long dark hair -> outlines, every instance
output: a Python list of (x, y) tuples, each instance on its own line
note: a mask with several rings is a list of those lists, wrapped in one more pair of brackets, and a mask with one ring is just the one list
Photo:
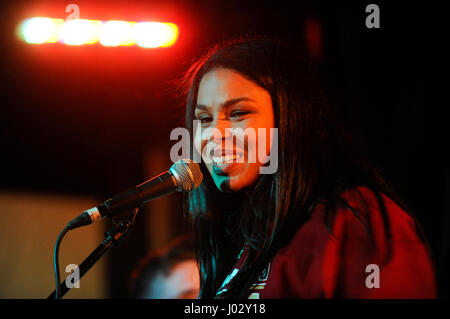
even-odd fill
[[(278, 130), (278, 170), (273, 175), (261, 175), (253, 187), (237, 193), (223, 193), (218, 190), (204, 164), (200, 165), (205, 178), (200, 187), (186, 195), (186, 208), (192, 220), (201, 284), (200, 298), (213, 298), (225, 278), (231, 270), (241, 249), (247, 246), (248, 254), (245, 264), (229, 284), (229, 289), (220, 297), (245, 298), (250, 293), (249, 289), (278, 249), (288, 243), (298, 229), (309, 217), (315, 205), (320, 201), (326, 205), (328, 228), (338, 204), (352, 208), (339, 196), (345, 190), (361, 185), (370, 188), (376, 197), (388, 224), (384, 203), (380, 194), (385, 194), (398, 203), (405, 211), (410, 212), (383, 179), (380, 173), (368, 160), (356, 134), (348, 130), (349, 125), (339, 113), (330, 106), (310, 63), (301, 49), (273, 40), (262, 38), (234, 40), (215, 45), (189, 69), (184, 78), (187, 98), (186, 109), (186, 126), (189, 130), (192, 138), (194, 113), (199, 85), (204, 74), (218, 67), (228, 68), (238, 72), (269, 92), (271, 96), (275, 118), (275, 125)], [(385, 226), (389, 235), (389, 225)]]

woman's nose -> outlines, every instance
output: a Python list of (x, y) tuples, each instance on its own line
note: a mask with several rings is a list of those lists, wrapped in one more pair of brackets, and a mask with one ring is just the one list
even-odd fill
[(228, 120), (218, 119), (212, 124), (211, 128), (213, 132), (210, 134), (209, 139), (213, 141), (218, 141), (223, 140), (227, 138), (231, 135), (231, 127)]

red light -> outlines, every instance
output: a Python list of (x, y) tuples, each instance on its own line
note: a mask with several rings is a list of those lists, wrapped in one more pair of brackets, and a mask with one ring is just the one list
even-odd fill
[(133, 27), (135, 23), (131, 22), (119, 21), (109, 21), (104, 23), (101, 30), (100, 37), (100, 43), (105, 46), (120, 46), (118, 45), (126, 46), (135, 44), (135, 40), (133, 36)]
[(137, 44), (142, 47), (150, 48), (161, 47), (165, 47), (173, 45), (176, 41), (178, 37), (178, 30), (177, 25), (170, 23), (146, 22), (142, 22), (134, 25), (134, 34)]
[(68, 45), (75, 45), (92, 44), (98, 42), (100, 33), (103, 24), (99, 21), (93, 20), (89, 20), (77, 19), (75, 20), (70, 20), (64, 23), (61, 28), (60, 33), (60, 41)]
[(168, 47), (173, 45), (178, 40), (178, 27), (172, 23), (148, 22), (105, 21), (78, 19), (70, 20), (65, 22), (61, 19), (56, 19), (37, 17), (25, 20), (19, 25), (20, 37), (26, 42), (32, 44), (52, 43), (59, 42), (68, 45), (81, 45), (99, 43), (105, 46), (128, 46), (136, 44), (141, 47), (146, 48)]

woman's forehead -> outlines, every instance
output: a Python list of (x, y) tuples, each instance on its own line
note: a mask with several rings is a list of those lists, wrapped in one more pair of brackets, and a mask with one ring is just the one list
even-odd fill
[(211, 107), (215, 106), (226, 105), (227, 101), (234, 100), (242, 100), (258, 102), (265, 100), (270, 96), (268, 92), (236, 71), (229, 69), (219, 68), (208, 72), (201, 78), (197, 99), (197, 104), (204, 106)]

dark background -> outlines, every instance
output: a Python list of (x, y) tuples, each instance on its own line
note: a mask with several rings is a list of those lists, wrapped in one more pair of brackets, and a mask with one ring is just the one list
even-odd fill
[[(168, 140), (171, 129), (182, 125), (183, 102), (173, 84), (208, 45), (226, 38), (252, 32), (302, 42), (309, 48), (332, 102), (348, 110), (349, 115), (365, 137), (370, 155), (410, 206), (428, 235), (434, 254), (442, 297), (448, 297), (448, 238), (449, 232), (448, 145), (448, 11), (443, 2), (377, 1), (245, 1), (230, 0), (219, 2), (198, 0), (167, 1), (11, 1), (1, 7), (2, 50), (1, 69), (2, 73), (0, 127), (0, 189), (87, 195), (103, 200), (152, 176), (146, 176), (145, 154), (158, 151), (170, 167), (169, 150), (174, 141)], [(174, 47), (160, 49), (144, 49), (137, 47), (106, 48), (99, 45), (71, 47), (58, 44), (30, 45), (16, 39), (15, 28), (18, 22), (30, 16), (66, 17), (65, 8), (70, 2), (79, 5), (82, 19), (152, 20), (174, 22), (180, 28), (180, 38)], [(126, 284), (131, 270), (149, 248), (144, 240), (146, 215), (142, 213), (138, 218), (133, 232), (123, 246), (108, 253), (111, 297), (127, 297)], [(366, 5), (374, 3), (380, 7), (381, 29), (369, 29), (365, 27)], [(173, 195), (177, 214), (174, 218), (174, 234), (182, 232), (186, 226), (181, 210), (180, 197)]]

